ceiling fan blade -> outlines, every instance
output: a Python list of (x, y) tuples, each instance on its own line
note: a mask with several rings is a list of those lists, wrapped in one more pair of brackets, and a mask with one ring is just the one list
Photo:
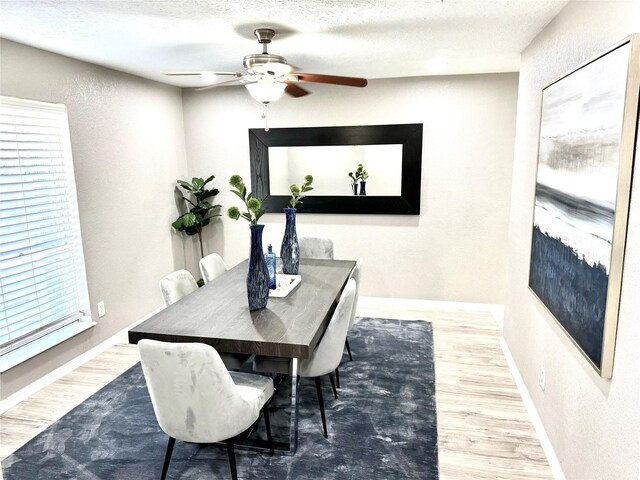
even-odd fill
[(207, 86), (199, 87), (195, 88), (196, 91), (206, 90), (223, 85), (235, 83), (239, 83), (242, 79), (241, 77), (237, 77), (232, 79), (220, 82), (215, 83)]
[(171, 76), (200, 76), (204, 75), (227, 76), (231, 75), (232, 76), (239, 77), (243, 74), (236, 72), (223, 72), (203, 71), (200, 72), (163, 72), (164, 75)]
[(285, 80), (284, 82), (287, 86), (284, 92), (293, 97), (301, 97), (309, 94), (310, 92), (301, 87), (294, 82)]
[(290, 76), (296, 76), (299, 81), (318, 83), (322, 83), (358, 87), (363, 87), (367, 86), (368, 82), (367, 80), (363, 78), (329, 75), (306, 73), (294, 73)]

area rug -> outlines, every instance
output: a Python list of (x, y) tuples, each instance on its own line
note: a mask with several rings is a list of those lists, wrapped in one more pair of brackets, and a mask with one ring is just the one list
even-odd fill
[[(273, 455), (236, 449), (239, 478), (291, 480), (322, 479), (438, 479), (438, 469), (432, 327), (428, 322), (366, 318), (360, 318), (348, 336), (354, 361), (344, 360), (340, 368), (339, 399), (335, 400), (327, 381), (324, 390), (329, 438), (323, 436), (313, 379), (302, 379), (300, 385), (298, 450), (294, 456)], [(96, 479), (156, 479), (160, 477), (168, 437), (157, 426), (140, 366), (138, 363), (1, 462), (5, 480)], [(178, 441), (173, 452), (168, 479), (198, 479), (231, 478), (225, 446), (188, 444)]]

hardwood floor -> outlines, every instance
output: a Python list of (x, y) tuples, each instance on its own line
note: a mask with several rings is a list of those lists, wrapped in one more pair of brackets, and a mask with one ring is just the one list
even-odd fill
[[(508, 367), (499, 343), (500, 334), (491, 313), (483, 311), (473, 311), (466, 308), (418, 301), (361, 298), (358, 307), (358, 316), (412, 319), (422, 319), (432, 322), (434, 334), (440, 480), (473, 479), (506, 479), (510, 480), (553, 479), (552, 474)], [(23, 401), (0, 416), (0, 460), (5, 457), (138, 361), (136, 346), (117, 344), (95, 358)]]

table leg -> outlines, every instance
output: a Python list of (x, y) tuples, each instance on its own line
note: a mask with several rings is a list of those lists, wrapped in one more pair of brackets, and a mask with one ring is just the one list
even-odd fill
[[(293, 358), (291, 364), (291, 389), (290, 398), (287, 403), (289, 403), (289, 437), (288, 442), (280, 441), (273, 441), (274, 453), (284, 455), (294, 455), (297, 449), (298, 437), (298, 404), (299, 400), (298, 381), (298, 358)], [(253, 429), (251, 430), (241, 443), (236, 444), (236, 448), (241, 449), (255, 450), (265, 452), (270, 451), (270, 446), (263, 439), (257, 438), (252, 438)], [(276, 388), (279, 388), (282, 382), (277, 382)], [(254, 429), (259, 424), (259, 420), (254, 426)]]
[(289, 451), (292, 456), (297, 449), (298, 435), (298, 359), (293, 357), (292, 363), (291, 376), (292, 374), (291, 385), (291, 406), (290, 429), (290, 447)]

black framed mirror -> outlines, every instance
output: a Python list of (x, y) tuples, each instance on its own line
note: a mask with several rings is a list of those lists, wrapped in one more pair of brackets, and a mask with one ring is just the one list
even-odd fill
[[(263, 199), (263, 206), (267, 212), (282, 212), (289, 204), (290, 196), (287, 188), (291, 183), (302, 184), (304, 175), (309, 174), (314, 176), (314, 189), (296, 207), (299, 213), (377, 214), (419, 215), (420, 211), (423, 124), (399, 124), (392, 125), (285, 128), (249, 130), (251, 181), (252, 190), (255, 196)], [(370, 175), (366, 180), (366, 194), (353, 194), (349, 172), (354, 172), (361, 162)]]

